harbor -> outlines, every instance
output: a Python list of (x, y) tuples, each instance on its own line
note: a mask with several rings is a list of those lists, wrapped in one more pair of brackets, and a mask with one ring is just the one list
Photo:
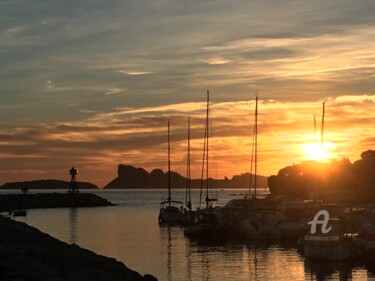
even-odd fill
[(4, 0), (0, 5), (0, 281), (266, 281), (270, 280), (349, 281), (375, 280), (375, 0), (260, 1), (250, 0), (193, 1), (151, 0), (124, 1), (120, 0), (46, 1)]
[[(92, 208), (77, 208), (39, 209), (29, 210), (27, 217), (17, 217), (16, 220), (25, 222), (69, 244), (74, 243), (102, 255), (113, 257), (122, 262), (130, 268), (144, 274), (149, 273), (161, 280), (183, 281), (188, 280), (233, 280), (233, 271), (228, 269), (235, 269), (237, 280), (359, 280), (375, 278), (375, 270), (362, 259), (354, 259), (337, 262), (330, 262), (306, 258), (301, 251), (297, 242), (282, 239), (266, 240), (256, 240), (241, 238), (234, 238), (203, 241), (185, 236), (183, 226), (160, 226), (157, 220), (160, 200), (154, 200), (166, 198), (165, 190), (159, 190), (136, 189), (134, 190), (99, 190), (94, 193), (116, 204), (117, 206)], [(227, 202), (245, 195), (247, 189), (232, 189), (220, 191), (218, 205), (223, 206)], [(173, 194), (176, 200), (184, 200), (185, 190), (176, 190)], [(192, 204), (198, 204), (199, 190), (192, 190)], [(291, 270), (285, 271), (286, 266)], [(265, 195), (261, 191), (260, 196)]]

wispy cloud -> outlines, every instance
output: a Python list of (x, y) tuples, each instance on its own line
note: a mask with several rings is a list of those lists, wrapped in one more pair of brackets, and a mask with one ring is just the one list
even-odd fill
[(222, 58), (224, 57), (213, 57), (206, 59), (202, 60), (203, 62), (214, 65), (221, 64), (225, 64), (230, 63), (230, 60), (228, 59)]
[(312, 138), (312, 114), (320, 114), (319, 101), (329, 96), (327, 116), (327, 137), (335, 141), (337, 152), (355, 159), (363, 148), (367, 149), (373, 139), (367, 124), (373, 123), (373, 100), (375, 85), (375, 16), (375, 3), (371, 0), (293, 1), (268, 1), (226, 0), (195, 2), (187, 1), (182, 5), (170, 0), (146, 1), (93, 0), (88, 2), (72, 1), (47, 1), (37, 4), (25, 1), (5, 1), (0, 4), (0, 104), (0, 136), (2, 156), (0, 160), (0, 178), (15, 179), (21, 174), (31, 178), (42, 171), (51, 176), (59, 176), (73, 162), (81, 165), (89, 180), (91, 176), (101, 184), (116, 174), (116, 164), (124, 161), (149, 168), (164, 165), (165, 125), (167, 118), (173, 122), (175, 168), (184, 172), (183, 154), (187, 115), (192, 115), (195, 159), (199, 159), (204, 120), (204, 93), (207, 88), (213, 92), (212, 116), (213, 142), (220, 153), (219, 174), (231, 174), (248, 166), (243, 156), (249, 150), (253, 102), (247, 102), (258, 89), (262, 99), (260, 121), (263, 174), (273, 173), (287, 161), (300, 161), (299, 143)]
[(117, 94), (119, 93), (126, 92), (126, 89), (114, 88), (113, 89), (109, 89), (109, 91), (104, 94), (108, 95)]
[(154, 72), (138, 71), (118, 71), (121, 73), (128, 75), (144, 75), (151, 74)]

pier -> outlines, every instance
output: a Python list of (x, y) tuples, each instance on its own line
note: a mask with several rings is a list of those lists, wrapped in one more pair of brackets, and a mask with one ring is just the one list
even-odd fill
[(113, 206), (114, 204), (107, 200), (95, 194), (89, 193), (39, 193), (35, 194), (0, 194), (0, 212), (22, 209), (50, 208), (78, 207), (90, 207), (109, 206)]

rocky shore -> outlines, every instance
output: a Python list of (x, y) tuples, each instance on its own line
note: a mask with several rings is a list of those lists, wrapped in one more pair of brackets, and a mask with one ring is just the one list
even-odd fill
[(38, 193), (36, 194), (0, 194), (0, 211), (8, 211), (22, 209), (45, 208), (75, 207), (85, 207), (108, 206), (115, 205), (107, 200), (97, 195), (89, 193)]
[(143, 276), (136, 272), (126, 267), (123, 263), (119, 262), (114, 259), (98, 255), (88, 250), (81, 248), (74, 244), (70, 245), (60, 241), (24, 223), (18, 222), (0, 215), (0, 280), (55, 281), (65, 280), (74, 281), (153, 281), (158, 279), (148, 274)]

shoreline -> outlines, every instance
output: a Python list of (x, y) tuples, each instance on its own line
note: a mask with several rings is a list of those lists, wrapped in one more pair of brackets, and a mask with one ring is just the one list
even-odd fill
[(149, 274), (142, 275), (113, 258), (99, 255), (89, 250), (82, 248), (75, 244), (70, 244), (63, 242), (24, 223), (16, 221), (0, 215), (0, 273), (4, 280), (72, 280), (83, 281), (87, 280), (98, 281), (110, 280), (117, 281), (157, 281), (155, 277)]

